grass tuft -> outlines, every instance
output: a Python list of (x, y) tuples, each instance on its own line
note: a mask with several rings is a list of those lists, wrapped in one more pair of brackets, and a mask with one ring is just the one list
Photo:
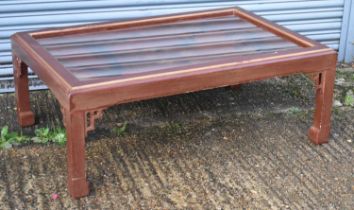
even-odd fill
[(35, 136), (32, 137), (23, 135), (22, 133), (14, 132), (10, 132), (8, 126), (4, 126), (1, 130), (0, 147), (0, 149), (9, 149), (13, 147), (13, 146), (17, 146), (30, 143), (44, 144), (53, 143), (60, 145), (65, 145), (66, 141), (67, 141), (66, 137), (66, 133), (64, 129), (62, 128), (56, 128), (52, 130), (47, 127), (45, 128), (39, 128), (35, 130)]
[(118, 126), (113, 128), (112, 130), (113, 132), (116, 136), (120, 136), (124, 135), (125, 131), (126, 133), (127, 126), (127, 122), (122, 123), (124, 124), (118, 125)]

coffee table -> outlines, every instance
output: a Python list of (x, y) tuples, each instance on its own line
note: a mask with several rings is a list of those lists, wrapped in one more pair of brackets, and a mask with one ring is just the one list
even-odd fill
[(13, 57), (18, 119), (21, 126), (28, 126), (34, 124), (34, 115), (30, 108), (28, 81), (28, 68), (29, 66), (48, 87), (62, 106), (63, 119), (67, 132), (67, 150), (68, 190), (72, 197), (79, 198), (89, 193), (85, 167), (85, 138), (88, 132), (95, 128), (95, 120), (101, 117), (105, 108), (118, 104), (154, 98), (225, 86), (231, 86), (273, 77), (301, 73), (309, 74), (316, 86), (316, 104), (313, 124), (309, 130), (309, 138), (316, 144), (327, 143), (330, 130), (330, 121), (337, 54), (334, 50), (266, 20), (240, 8), (226, 9), (158, 17), (120, 22), (115, 22), (17, 33), (12, 36)]

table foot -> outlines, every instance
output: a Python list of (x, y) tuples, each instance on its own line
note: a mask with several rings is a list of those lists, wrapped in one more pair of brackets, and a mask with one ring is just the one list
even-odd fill
[(68, 110), (63, 109), (63, 113), (67, 134), (67, 159), (68, 181), (68, 188), (70, 195), (74, 198), (79, 198), (88, 195), (89, 191), (88, 184), (86, 180), (86, 171), (85, 148), (85, 112), (76, 112), (72, 113)]
[(35, 121), (33, 112), (31, 111), (29, 95), (28, 78), (28, 67), (24, 62), (20, 60), (18, 56), (13, 53), (14, 78), (15, 82), (15, 88), (17, 112), (18, 121), (19, 123), (22, 127), (27, 126), (33, 125)]
[(19, 123), (22, 127), (29, 126), (33, 125), (35, 122), (34, 113), (31, 111), (21, 111), (23, 112), (18, 112), (18, 119)]
[(308, 135), (311, 140), (314, 144), (320, 144), (327, 143), (330, 133), (330, 122), (333, 99), (333, 94), (335, 75), (336, 68), (334, 64), (333, 67), (329, 69), (318, 74), (316, 88), (316, 104), (313, 124), (309, 130)]

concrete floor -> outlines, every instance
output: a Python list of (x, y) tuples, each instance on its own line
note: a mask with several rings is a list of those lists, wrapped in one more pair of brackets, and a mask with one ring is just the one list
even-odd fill
[[(335, 107), (333, 115), (332, 135), (329, 144), (318, 146), (311, 144), (306, 135), (308, 129), (311, 124), (313, 107), (313, 89), (310, 82), (300, 75), (286, 78), (269, 80), (245, 85), (238, 90), (224, 88), (116, 106), (106, 111), (103, 120), (98, 123), (98, 128), (89, 135), (87, 143), (87, 157), (88, 177), (91, 184), (91, 192), (89, 196), (76, 201), (71, 199), (66, 190), (66, 177), (65, 148), (57, 145), (28, 145), (0, 151), (0, 209), (237, 209), (241, 208), (254, 209), (354, 209), (354, 109), (349, 107)], [(31, 135), (35, 127), (55, 127), (62, 126), (59, 108), (54, 98), (46, 91), (31, 93), (33, 108), (36, 114), (37, 125), (30, 128), (22, 129), (24, 133)], [(12, 130), (19, 130), (15, 115), (13, 94), (0, 95), (0, 126), (9, 125)], [(128, 123), (127, 131), (120, 137), (113, 135), (112, 128), (123, 121)], [(51, 199), (51, 193), (58, 193), (60, 198), (56, 200)], [(341, 87), (337, 85), (336, 96), (341, 97)]]

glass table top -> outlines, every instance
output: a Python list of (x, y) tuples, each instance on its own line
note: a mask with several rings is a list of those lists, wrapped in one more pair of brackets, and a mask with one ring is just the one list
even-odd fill
[(251, 23), (233, 15), (228, 16), (175, 22), (166, 24), (153, 25), (78, 34), (38, 39), (37, 41), (52, 55), (72, 74), (80, 81), (89, 81), (100, 79), (124, 76), (132, 76), (143, 73), (150, 73), (156, 71), (176, 69), (185, 69), (192, 66), (203, 66), (207, 64), (235, 58), (241, 56), (264, 54), (273, 54), (290, 49), (303, 48), (297, 44), (282, 38)]

